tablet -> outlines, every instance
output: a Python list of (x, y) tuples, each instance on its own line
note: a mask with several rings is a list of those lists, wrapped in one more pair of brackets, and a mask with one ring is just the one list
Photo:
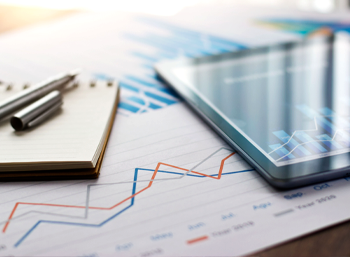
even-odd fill
[(342, 32), (328, 37), (321, 37), (222, 54), (191, 59), (182, 59), (157, 63), (155, 67), (159, 76), (179, 93), (190, 106), (272, 185), (282, 188), (290, 188), (324, 181), (350, 175), (350, 79), (350, 40), (348, 34)]

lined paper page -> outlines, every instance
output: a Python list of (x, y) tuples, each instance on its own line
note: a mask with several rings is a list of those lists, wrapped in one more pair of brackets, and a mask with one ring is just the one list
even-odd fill
[[(81, 168), (91, 168), (95, 165), (101, 149), (100, 143), (103, 141), (107, 125), (116, 99), (117, 89), (117, 85), (107, 86), (106, 82), (98, 82), (95, 87), (90, 87), (88, 83), (80, 83), (78, 87), (66, 91), (63, 96), (63, 105), (61, 110), (48, 120), (33, 129), (18, 132), (13, 129), (9, 123), (9, 119), (1, 121), (0, 126), (0, 139), (1, 143), (0, 154), (0, 171), (12, 171), (56, 169)], [(12, 90), (8, 90), (4, 87), (0, 87), (1, 95), (0, 101), (22, 90), (21, 86), (14, 86)]]

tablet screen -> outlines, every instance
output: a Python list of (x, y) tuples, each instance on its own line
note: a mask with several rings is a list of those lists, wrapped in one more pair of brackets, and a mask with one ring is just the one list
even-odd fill
[(223, 117), (273, 163), (278, 167), (345, 153), (350, 151), (350, 76), (350, 51), (349, 36), (340, 33), (332, 43), (326, 40), (316, 39), (311, 43), (305, 44), (284, 45), (267, 48), (261, 51), (243, 54), (235, 58), (219, 57), (209, 62), (193, 62), (189, 65), (173, 67), (171, 71), (179, 80), (190, 88)]

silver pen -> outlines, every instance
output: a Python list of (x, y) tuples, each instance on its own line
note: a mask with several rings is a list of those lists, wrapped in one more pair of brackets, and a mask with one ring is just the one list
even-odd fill
[(19, 109), (42, 97), (55, 90), (61, 90), (78, 75), (79, 71), (73, 71), (68, 73), (55, 76), (33, 86), (33, 87), (26, 89), (19, 93), (11, 97), (6, 99), (0, 103), (0, 120)]
[(23, 130), (37, 125), (49, 118), (53, 114), (58, 110), (59, 110), (63, 103), (62, 98), (62, 94), (56, 90), (52, 92), (33, 103), (17, 113), (11, 118), (10, 122), (13, 128), (17, 131)]

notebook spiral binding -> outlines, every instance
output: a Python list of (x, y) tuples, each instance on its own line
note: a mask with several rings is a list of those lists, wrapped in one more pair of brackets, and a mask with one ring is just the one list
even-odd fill
[[(13, 83), (5, 83), (5, 82), (0, 80), (0, 89), (3, 85), (5, 87), (5, 91), (10, 91), (15, 88)], [(97, 83), (97, 81), (95, 80), (90, 80), (89, 84), (91, 88), (92, 87), (95, 87)], [(106, 83), (106, 85), (110, 87), (113, 86), (113, 85), (115, 81), (113, 80), (107, 80)], [(22, 87), (23, 89), (24, 90), (30, 88), (31, 84), (29, 83), (24, 83)], [(76, 80), (72, 82), (72, 87), (77, 87), (79, 86), (79, 82), (80, 81)]]

